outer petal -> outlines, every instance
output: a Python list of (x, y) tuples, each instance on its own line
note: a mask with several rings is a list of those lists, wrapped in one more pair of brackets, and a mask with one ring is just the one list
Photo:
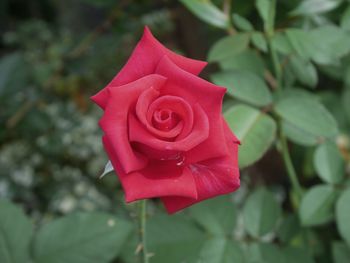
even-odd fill
[(184, 100), (192, 105), (199, 104), (203, 109), (208, 118), (210, 127), (208, 139), (203, 142), (186, 153), (187, 157), (186, 158), (189, 163), (199, 162), (208, 159), (224, 156), (228, 154), (227, 144), (219, 143), (225, 141), (222, 118), (222, 102), (226, 89), (222, 87), (217, 86), (183, 70), (173, 63), (168, 57), (164, 56), (157, 68), (156, 73), (166, 77), (168, 80), (161, 90), (161, 95), (165, 94), (182, 97)]
[[(225, 119), (223, 119), (223, 123), (225, 132), (226, 140), (233, 142), (240, 145), (241, 143), (240, 141), (236, 136), (231, 130)], [(230, 154), (232, 153), (231, 151)]]
[(110, 88), (109, 95), (111, 98), (108, 103), (104, 114), (100, 121), (100, 125), (113, 149), (114, 158), (119, 160), (124, 172), (127, 173), (144, 168), (147, 164), (147, 158), (136, 152), (131, 147), (128, 136), (128, 117), (131, 106), (135, 105), (138, 98), (143, 91), (153, 86), (158, 87), (162, 86), (166, 79), (160, 75), (152, 74), (154, 75), (149, 75), (138, 80), (123, 86)]
[(126, 174), (123, 170), (118, 159), (115, 154), (115, 149), (110, 145), (112, 145), (108, 138), (105, 135), (102, 140), (107, 153), (118, 176), (122, 184), (125, 194), (126, 202), (130, 202), (141, 199), (160, 197), (168, 195), (180, 196), (197, 199), (197, 192), (193, 177), (191, 173), (187, 167), (178, 167), (171, 162), (150, 162), (146, 168), (140, 171)]
[(143, 36), (137, 45), (127, 63), (123, 68), (105, 88), (92, 97), (92, 100), (104, 109), (108, 100), (107, 88), (111, 86), (120, 86), (136, 80), (144, 76), (154, 73), (159, 62), (164, 55), (168, 56), (170, 60), (185, 71), (196, 75), (200, 73), (207, 63), (202, 61), (190, 59), (177, 54), (164, 47), (159, 41), (154, 38), (148, 27), (145, 27)]
[(226, 140), (229, 150), (229, 156), (218, 158), (195, 164), (189, 165), (196, 184), (198, 195), (197, 199), (172, 196), (163, 197), (162, 200), (169, 214), (174, 213), (180, 210), (196, 203), (215, 196), (229, 193), (234, 191), (239, 188), (240, 184), (238, 164), (238, 145), (237, 140), (225, 122), (223, 120)]

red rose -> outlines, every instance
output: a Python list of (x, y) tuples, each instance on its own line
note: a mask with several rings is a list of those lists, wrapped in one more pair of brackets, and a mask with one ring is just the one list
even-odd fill
[(104, 110), (104, 114), (99, 123), (104, 132), (103, 141), (104, 146), (122, 184), (126, 197), (126, 203), (141, 199), (160, 197), (168, 212), (172, 213), (198, 202), (215, 196), (228, 193), (237, 189), (240, 185), (237, 155), (239, 141), (230, 130), (222, 115), (222, 102), (226, 89), (215, 85), (204, 80), (197, 76), (207, 63), (183, 57), (172, 52), (157, 41), (146, 27), (142, 38), (125, 66), (107, 86), (91, 99)]

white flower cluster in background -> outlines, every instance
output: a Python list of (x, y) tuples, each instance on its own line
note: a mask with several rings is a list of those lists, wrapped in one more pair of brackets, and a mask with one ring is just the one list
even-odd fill
[(33, 140), (18, 140), (4, 145), (0, 150), (0, 193), (0, 197), (23, 199), (30, 206), (36, 206), (40, 207), (40, 203), (44, 202), (49, 209), (44, 213), (52, 213), (65, 214), (77, 210), (85, 211), (100, 210), (110, 210), (111, 202), (103, 187), (103, 182), (98, 179), (108, 159), (103, 150), (100, 131), (97, 124), (100, 112), (96, 109), (87, 113), (80, 112), (72, 102), (63, 104), (58, 102), (43, 106), (46, 113), (51, 121), (48, 125), (47, 132), (40, 134)]

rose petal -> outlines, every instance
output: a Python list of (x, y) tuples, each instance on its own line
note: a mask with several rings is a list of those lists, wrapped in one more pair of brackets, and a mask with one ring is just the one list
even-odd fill
[(103, 136), (102, 140), (105, 148), (114, 168), (117, 172), (117, 175), (121, 182), (125, 193), (126, 202), (130, 202), (141, 199), (160, 197), (168, 195), (182, 196), (189, 198), (197, 198), (197, 193), (195, 184), (190, 170), (186, 167), (177, 167), (173, 162), (151, 161), (147, 167), (140, 171), (125, 174), (118, 159), (115, 154), (115, 149), (107, 137)]
[(184, 152), (188, 151), (204, 141), (208, 138), (209, 128), (208, 118), (202, 108), (197, 104), (193, 106), (194, 120), (193, 128), (191, 132), (188, 136), (181, 140), (171, 141), (162, 140), (156, 137), (146, 129), (144, 127), (136, 118), (137, 117), (132, 114), (129, 115), (129, 138), (130, 142), (134, 142), (139, 143), (147, 147), (142, 149), (148, 149), (148, 147), (154, 150), (154, 152), (158, 152), (160, 157), (163, 155), (167, 155), (166, 153), (167, 151), (176, 152)]
[(227, 125), (224, 122), (225, 137), (229, 150), (229, 155), (225, 157), (208, 160), (204, 162), (189, 165), (196, 184), (198, 195), (197, 199), (172, 196), (169, 196), (161, 198), (169, 214), (175, 213), (180, 210), (203, 200), (232, 192), (239, 188), (240, 184), (238, 164), (238, 144), (235, 137)]
[[(147, 116), (150, 110), (150, 106), (155, 99), (159, 96), (160, 92), (153, 87), (150, 87), (152, 88), (146, 90), (142, 93), (138, 99), (136, 106), (136, 114), (139, 120), (150, 132), (159, 137), (164, 138), (173, 138), (179, 135), (183, 129), (183, 122), (179, 122), (175, 127), (168, 131), (162, 131), (153, 127), (151, 123), (152, 122), (151, 117), (152, 119), (152, 115), (149, 119)], [(192, 110), (189, 114), (189, 116), (193, 116)], [(191, 120), (191, 126), (193, 121), (194, 120)]]
[(150, 121), (155, 128), (162, 131), (167, 131), (171, 130), (180, 123), (183, 124), (183, 123), (178, 114), (169, 109), (163, 109), (165, 108), (161, 109), (157, 109), (153, 111), (149, 111), (148, 114), (150, 118)]
[(223, 125), (226, 139), (228, 142), (231, 141), (235, 143), (236, 144), (241, 144), (240, 140), (236, 137), (236, 136), (231, 130), (225, 119), (223, 117)]
[(114, 88), (113, 86), (109, 91), (111, 99), (107, 105), (104, 114), (99, 123), (106, 136), (111, 144), (111, 146), (114, 150), (115, 158), (119, 160), (124, 171), (126, 173), (144, 168), (147, 164), (147, 158), (134, 151), (130, 145), (128, 134), (128, 116), (131, 105), (135, 105), (138, 98), (143, 91), (152, 87), (161, 87), (167, 79), (159, 75), (153, 74), (154, 75), (149, 75), (126, 85)]
[(185, 71), (193, 74), (198, 75), (207, 64), (207, 62), (187, 58), (173, 52), (165, 47), (157, 40), (156, 40), (148, 28), (149, 27), (145, 27), (143, 36), (137, 45), (127, 63), (122, 69), (107, 86), (95, 95), (90, 98), (103, 109), (104, 109), (109, 98), (107, 91), (109, 86), (120, 86), (136, 80), (147, 75), (155, 73), (155, 70), (161, 58), (165, 55), (169, 57), (173, 62)]
[(191, 131), (193, 127), (194, 115), (191, 105), (189, 105), (182, 97), (164, 95), (153, 101), (148, 110), (147, 115), (148, 122), (150, 122), (154, 111), (158, 108), (168, 109), (176, 113), (180, 117), (183, 124), (183, 128), (181, 132), (176, 140), (178, 141), (186, 137)]
[(156, 72), (168, 78), (167, 81), (160, 91), (161, 95), (164, 94), (182, 97), (187, 102), (193, 105), (198, 103), (203, 109), (208, 118), (210, 126), (209, 135), (207, 139), (196, 147), (190, 150), (187, 154), (187, 159), (189, 163), (194, 163), (208, 159), (224, 156), (228, 154), (228, 150), (226, 144), (222, 143), (225, 139), (223, 128), (222, 115), (222, 102), (226, 89), (208, 82), (198, 77), (183, 70), (173, 63), (168, 57), (164, 56), (158, 66)]

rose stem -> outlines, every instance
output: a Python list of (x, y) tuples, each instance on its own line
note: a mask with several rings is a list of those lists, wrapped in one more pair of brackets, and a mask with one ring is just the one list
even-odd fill
[(267, 21), (264, 28), (265, 30), (265, 35), (267, 39), (269, 51), (271, 58), (275, 75), (275, 77), (277, 81), (277, 88), (281, 88), (282, 73), (280, 63), (279, 64), (277, 53), (272, 42), (272, 38), (274, 34), (275, 17), (276, 11), (276, 0), (272, 0), (270, 5), (268, 23)]
[(233, 35), (237, 32), (233, 24), (232, 18), (231, 16), (232, 4), (232, 0), (224, 0), (223, 2), (223, 6), (222, 10), (225, 15), (226, 15), (228, 19), (228, 23), (227, 32), (229, 35)]
[[(278, 92), (282, 89), (282, 72), (279, 60), (275, 49), (272, 43), (272, 38), (274, 34), (275, 29), (275, 22), (276, 4), (276, 0), (272, 0), (271, 2), (268, 21), (265, 26), (265, 35), (267, 39), (269, 48), (269, 52), (271, 56), (271, 59), (273, 66), (275, 77), (277, 79), (277, 83), (276, 87)], [(278, 121), (279, 131), (280, 129), (279, 135), (279, 139), (281, 146), (281, 150), (283, 159), (287, 172), (290, 181), (293, 189), (296, 194), (297, 200), (297, 205), (299, 205), (302, 194), (302, 189), (300, 184), (294, 167), (292, 161), (289, 151), (287, 141), (283, 132), (281, 128), (281, 123), (282, 122)]]
[(296, 194), (297, 200), (297, 205), (299, 205), (301, 200), (302, 194), (302, 188), (298, 180), (298, 178), (294, 167), (292, 161), (289, 151), (287, 141), (281, 129), (279, 138), (281, 145), (282, 156), (286, 167), (287, 173), (291, 182), (293, 188)]
[(142, 247), (142, 261), (143, 263), (147, 263), (149, 262), (148, 258), (148, 254), (146, 240), (146, 214), (147, 206), (146, 199), (140, 201), (140, 236)]

